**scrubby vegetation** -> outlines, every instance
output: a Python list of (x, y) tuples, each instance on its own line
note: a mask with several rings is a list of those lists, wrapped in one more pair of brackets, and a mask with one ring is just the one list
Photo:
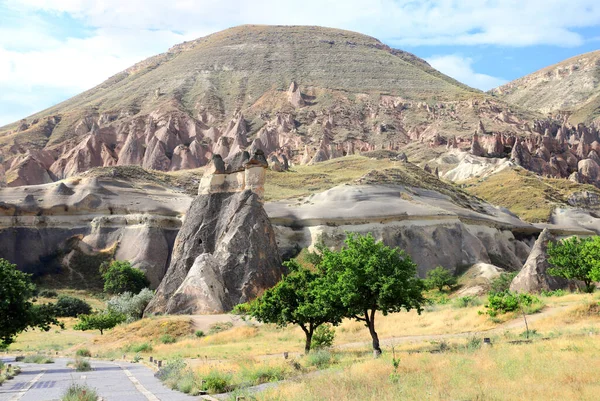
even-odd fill
[(73, 383), (62, 396), (60, 401), (97, 401), (98, 397), (96, 390), (86, 385)]
[(56, 311), (56, 315), (60, 317), (76, 317), (83, 314), (88, 314), (92, 311), (92, 307), (88, 303), (81, 299), (65, 295), (60, 295), (58, 299), (54, 305)]
[(104, 283), (104, 292), (111, 294), (122, 294), (126, 292), (134, 294), (138, 294), (145, 288), (149, 286), (149, 282), (145, 275), (141, 270), (133, 268), (129, 262), (125, 261), (114, 261), (109, 264), (103, 264), (100, 269)]
[(73, 361), (69, 362), (68, 365), (72, 366), (76, 371), (81, 372), (91, 371), (92, 369), (90, 362), (86, 359), (84, 358), (78, 357)]
[(154, 295), (154, 292), (148, 288), (144, 288), (138, 294), (133, 294), (130, 292), (125, 292), (117, 296), (112, 297), (107, 303), (107, 308), (110, 312), (126, 316), (126, 322), (130, 323), (141, 318), (146, 307)]
[(54, 362), (54, 360), (50, 357), (46, 355), (40, 354), (36, 354), (32, 355), (28, 355), (23, 358), (22, 361), (26, 363), (45, 364), (55, 363)]

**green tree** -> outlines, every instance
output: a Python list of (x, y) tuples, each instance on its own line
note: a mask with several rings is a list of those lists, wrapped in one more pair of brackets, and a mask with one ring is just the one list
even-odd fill
[(325, 278), (319, 271), (314, 271), (300, 266), (295, 260), (283, 263), (289, 271), (278, 284), (264, 292), (262, 296), (253, 301), (250, 306), (250, 315), (262, 322), (275, 324), (282, 327), (292, 324), (298, 325), (306, 335), (305, 348), (305, 353), (310, 353), (312, 338), (315, 330), (324, 323), (339, 324), (342, 318), (341, 304), (331, 297), (331, 291)]
[(583, 281), (586, 287), (586, 291), (593, 292), (595, 288), (593, 283), (600, 280), (600, 236), (583, 238), (573, 237), (554, 243), (549, 243), (547, 252), (549, 257), (548, 261), (552, 267), (547, 270), (549, 274), (571, 280), (571, 279)]
[(137, 294), (143, 289), (149, 286), (149, 282), (145, 275), (141, 270), (133, 268), (128, 261), (114, 261), (107, 266), (103, 264), (100, 269), (104, 283), (104, 291), (111, 294), (120, 294), (126, 292), (130, 292), (133, 294)]
[(56, 311), (57, 316), (62, 317), (76, 317), (81, 314), (89, 314), (92, 309), (90, 305), (85, 301), (81, 299), (65, 295), (60, 295), (57, 301), (54, 306)]
[(126, 316), (122, 314), (106, 311), (85, 315), (79, 315), (79, 321), (73, 328), (77, 330), (85, 331), (90, 330), (99, 330), (102, 336), (104, 330), (112, 329), (113, 328), (126, 320)]
[(9, 345), (14, 342), (15, 336), (29, 328), (38, 328), (44, 331), (48, 331), (51, 325), (62, 325), (57, 321), (53, 306), (49, 304), (41, 305), (33, 305), (33, 298), (35, 291), (35, 286), (31, 281), (30, 275), (17, 270), (16, 265), (12, 264), (4, 259), (0, 259), (0, 349), (5, 348)]
[(425, 301), (422, 292), (424, 288), (422, 281), (416, 275), (416, 266), (405, 252), (397, 248), (390, 248), (381, 242), (376, 241), (372, 235), (362, 236), (348, 233), (345, 245), (338, 253), (324, 249), (323, 256), (320, 266), (326, 273), (333, 296), (341, 301), (345, 309), (345, 316), (364, 322), (371, 335), (373, 348), (376, 354), (380, 354), (381, 350), (378, 336), (375, 327), (376, 312), (379, 311), (384, 315), (405, 310), (416, 309), (419, 314)]
[(439, 266), (434, 269), (429, 271), (426, 276), (425, 282), (426, 288), (433, 289), (437, 288), (441, 292), (446, 285), (450, 289), (456, 285), (457, 281), (456, 277), (454, 277), (450, 271), (442, 266)]

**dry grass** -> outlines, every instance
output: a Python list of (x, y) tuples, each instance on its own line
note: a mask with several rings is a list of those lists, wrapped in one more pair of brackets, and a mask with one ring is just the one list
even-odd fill
[(600, 385), (597, 379), (597, 361), (600, 356), (600, 338), (594, 337), (559, 338), (546, 341), (515, 345), (503, 343), (473, 351), (457, 351), (434, 354), (426, 353), (399, 353), (401, 362), (396, 377), (391, 376), (393, 369), (389, 352), (383, 358), (354, 364), (339, 372), (329, 372), (291, 384), (285, 384), (259, 396), (258, 400), (337, 400), (439, 400), (596, 400)]
[(531, 172), (519, 168), (512, 170), (503, 170), (484, 179), (478, 179), (467, 182), (464, 187), (468, 192), (481, 198), (495, 205), (506, 207), (524, 220), (531, 222), (547, 222), (554, 208), (567, 204), (567, 199), (571, 194), (585, 190), (600, 194), (598, 189), (590, 185), (576, 184), (564, 179), (543, 178)]

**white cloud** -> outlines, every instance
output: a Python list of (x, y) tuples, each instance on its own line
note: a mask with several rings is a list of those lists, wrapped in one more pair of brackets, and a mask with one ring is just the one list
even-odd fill
[[(579, 46), (586, 40), (576, 29), (600, 25), (600, 2), (592, 0), (317, 0), (29, 0), (0, 0), (0, 92), (8, 90), (7, 84), (27, 91), (34, 87), (71, 93), (87, 89), (140, 60), (165, 50), (174, 44), (238, 24), (292, 24), (321, 25), (358, 31), (378, 38), (396, 47), (427, 45), (479, 45), (524, 46), (538, 45)], [(463, 59), (462, 63), (447, 58), (437, 60), (447, 71), (456, 71), (454, 77), (479, 88), (490, 86), (495, 78), (473, 72), (470, 60)], [(86, 35), (68, 35), (63, 29), (59, 35), (44, 17), (50, 15), (59, 18), (66, 15), (87, 30)], [(10, 12), (10, 24), (3, 22), (2, 7)], [(0, 124), (10, 122), (0, 116)], [(0, 101), (0, 110), (7, 105)]]
[(438, 56), (433, 56), (425, 60), (435, 68), (445, 74), (472, 87), (486, 91), (506, 83), (507, 81), (501, 78), (475, 72), (472, 67), (473, 61), (471, 58), (466, 57), (462, 57), (458, 55), (442, 55)]

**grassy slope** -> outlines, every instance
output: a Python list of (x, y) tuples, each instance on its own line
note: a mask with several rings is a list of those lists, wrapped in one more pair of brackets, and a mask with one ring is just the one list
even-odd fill
[(519, 168), (512, 170), (505, 170), (483, 179), (475, 179), (464, 184), (465, 190), (493, 204), (506, 207), (524, 220), (531, 222), (546, 222), (555, 208), (567, 204), (567, 199), (571, 194), (585, 190), (600, 194), (600, 190), (593, 186), (574, 183), (565, 179), (558, 179), (544, 178), (523, 169)]

